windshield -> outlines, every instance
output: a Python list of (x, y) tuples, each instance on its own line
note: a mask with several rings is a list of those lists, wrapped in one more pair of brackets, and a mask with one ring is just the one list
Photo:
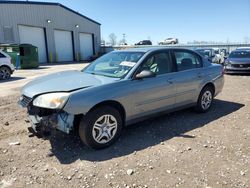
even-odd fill
[(93, 62), (83, 70), (83, 72), (93, 74), (117, 78), (121, 78), (125, 77), (128, 73), (134, 66), (139, 60), (142, 57), (144, 53), (140, 52), (111, 52), (99, 58)]
[(234, 51), (230, 53), (229, 58), (250, 58), (250, 51)]

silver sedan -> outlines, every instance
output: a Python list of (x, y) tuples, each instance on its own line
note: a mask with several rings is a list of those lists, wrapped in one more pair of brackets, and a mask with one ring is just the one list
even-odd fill
[(214, 98), (222, 89), (224, 84), (223, 69), (222, 65), (212, 64), (197, 53), (193, 51), (185, 49), (167, 48), (137, 48), (120, 51), (115, 51), (107, 54), (94, 61), (81, 71), (68, 71), (57, 73), (42, 77), (30, 82), (22, 88), (21, 95), (19, 103), (22, 107), (26, 107), (32, 124), (32, 128), (35, 132), (40, 133), (47, 132), (54, 128), (62, 131), (68, 133), (74, 129), (78, 131), (83, 143), (90, 147), (98, 149), (106, 147), (113, 143), (120, 135), (123, 127), (153, 116), (155, 115), (193, 106), (199, 112), (205, 112), (210, 109)]

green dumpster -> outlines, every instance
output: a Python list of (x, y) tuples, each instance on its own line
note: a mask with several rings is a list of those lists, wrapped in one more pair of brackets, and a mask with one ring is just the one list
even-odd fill
[(37, 68), (39, 66), (38, 57), (38, 48), (30, 44), (21, 44), (19, 45), (20, 53), (20, 62), (21, 68), (25, 68), (23, 69), (30, 68)]
[(38, 48), (30, 44), (1, 44), (0, 46), (0, 50), (1, 49), (9, 55), (10, 55), (12, 64), (15, 66), (16, 66), (16, 58), (19, 54), (20, 66), (21, 69), (36, 68), (39, 66), (38, 57)]

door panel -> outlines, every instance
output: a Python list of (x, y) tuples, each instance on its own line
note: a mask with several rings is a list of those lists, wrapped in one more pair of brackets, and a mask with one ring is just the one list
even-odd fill
[(143, 70), (147, 70), (153, 72), (156, 76), (151, 78), (147, 78), (140, 80), (133, 80), (131, 86), (134, 88), (135, 92), (133, 96), (133, 109), (135, 117), (145, 116), (145, 115), (173, 108), (175, 103), (175, 98), (176, 90), (175, 86), (174, 79), (176, 73), (174, 72), (175, 68), (168, 50), (163, 50), (161, 51), (155, 52), (147, 57), (142, 64), (139, 69), (137, 73), (141, 72)]
[(153, 78), (149, 78), (141, 80), (136, 80), (132, 81), (131, 86), (129, 87), (134, 88), (134, 92), (133, 96), (132, 101), (133, 110), (135, 118), (147, 115), (155, 112), (159, 112), (165, 110), (173, 108), (175, 103), (175, 86), (173, 82), (169, 82), (168, 79), (172, 79), (173, 75), (171, 73), (168, 75), (161, 75)]
[(202, 78), (199, 78), (198, 75), (199, 70), (195, 69), (191, 69), (193, 70), (189, 70), (176, 73), (175, 83), (176, 85), (176, 105), (174, 106), (178, 107), (196, 102), (196, 98), (197, 94), (199, 91), (199, 86), (202, 81)]
[(178, 107), (196, 102), (197, 94), (199, 89), (200, 83), (201, 83), (203, 78), (202, 69), (202, 61), (200, 57), (196, 54), (191, 51), (186, 50), (182, 50), (176, 49), (177, 50), (173, 50), (173, 56), (177, 65), (177, 69), (178, 71), (176, 74), (175, 80), (176, 88), (176, 102), (175, 106)]

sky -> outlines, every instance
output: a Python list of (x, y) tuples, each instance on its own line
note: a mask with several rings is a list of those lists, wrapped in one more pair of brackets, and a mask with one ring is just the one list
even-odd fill
[[(154, 44), (166, 38), (175, 37), (179, 39), (180, 43), (184, 43), (195, 40), (199, 41), (238, 42), (244, 42), (244, 38), (248, 37), (250, 41), (250, 0), (55, 0), (55, 1), (64, 5), (102, 24), (101, 27), (101, 35), (104, 40), (109, 41), (109, 34), (114, 33), (117, 37), (117, 41), (121, 40), (124, 33), (128, 43), (133, 44), (141, 40), (150, 39)], [(50, 0), (39, 0), (41, 1), (54, 2)]]

